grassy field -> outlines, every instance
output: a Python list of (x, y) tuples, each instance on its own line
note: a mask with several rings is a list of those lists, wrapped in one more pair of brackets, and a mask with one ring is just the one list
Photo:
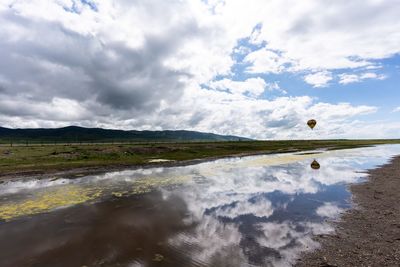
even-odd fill
[(149, 161), (156, 159), (163, 159), (175, 161), (174, 165), (186, 160), (204, 159), (228, 156), (286, 152), (319, 149), (317, 148), (338, 149), (352, 148), (380, 144), (389, 144), (400, 143), (400, 140), (314, 140), (310, 141), (250, 141), (228, 142), (169, 143), (103, 144), (38, 144), (34, 145), (18, 144), (0, 146), (0, 176), (31, 174), (40, 174), (49, 172), (69, 170), (79, 168), (114, 167), (137, 166), (153, 164)]

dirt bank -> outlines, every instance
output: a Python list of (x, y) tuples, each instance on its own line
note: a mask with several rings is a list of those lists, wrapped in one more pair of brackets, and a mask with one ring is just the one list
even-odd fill
[(323, 266), (327, 267), (340, 266), (400, 266), (400, 157), (396, 157), (388, 164), (376, 169), (369, 171), (369, 180), (365, 183), (353, 185), (350, 187), (356, 207), (343, 215), (340, 221), (335, 223), (336, 231), (335, 235), (325, 235), (316, 237), (317, 241), (321, 243), (321, 248), (318, 250), (305, 255), (299, 261), (296, 266)]

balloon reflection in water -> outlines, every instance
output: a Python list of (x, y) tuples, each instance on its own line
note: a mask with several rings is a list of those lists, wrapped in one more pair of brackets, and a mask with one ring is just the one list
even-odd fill
[(320, 164), (314, 159), (310, 166), (311, 166), (312, 169), (316, 170), (320, 169)]

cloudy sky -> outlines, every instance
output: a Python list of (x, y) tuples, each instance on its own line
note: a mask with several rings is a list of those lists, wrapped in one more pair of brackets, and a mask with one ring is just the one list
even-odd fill
[[(267, 139), (324, 138), (379, 138), (400, 137), (400, 0), (339, 0), (333, 1), (301, 0), (80, 0), (0, 0), (0, 127), (56, 127), (70, 125), (127, 129), (186, 129)], [(312, 133), (305, 124), (308, 118), (315, 118), (319, 123)]]

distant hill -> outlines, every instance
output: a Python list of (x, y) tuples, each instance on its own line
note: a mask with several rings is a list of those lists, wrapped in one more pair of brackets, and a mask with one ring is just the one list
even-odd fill
[(186, 141), (240, 141), (249, 140), (251, 139), (234, 136), (219, 135), (211, 133), (206, 133), (193, 131), (179, 130), (151, 131), (146, 131), (128, 130), (130, 131), (96, 128), (88, 128), (73, 126), (67, 126), (69, 127), (57, 128), (15, 129), (0, 127), (0, 138), (3, 142), (12, 140), (16, 142), (19, 141), (46, 141), (50, 142), (57, 141), (62, 142), (103, 141)]

